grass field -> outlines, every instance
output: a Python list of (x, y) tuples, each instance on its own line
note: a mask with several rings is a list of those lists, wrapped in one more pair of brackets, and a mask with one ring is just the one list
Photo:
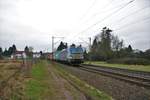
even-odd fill
[(0, 100), (2, 99), (3, 100), (18, 100), (23, 96), (22, 92), (23, 94), (23, 84), (22, 84), (24, 79), (23, 78), (21, 75), (20, 70), (22, 66), (21, 67), (22, 63), (19, 61), (15, 61), (5, 60), (1, 60), (0, 63), (0, 72), (1, 70), (0, 75)]
[(21, 64), (17, 62), (8, 62), (4, 61), (6, 62), (0, 62), (0, 72), (1, 70), (0, 75), (0, 83), (8, 78), (18, 70), (19, 70)]
[[(36, 64), (35, 64), (32, 69), (31, 74), (31, 78), (32, 76), (31, 80), (29, 80), (26, 84), (25, 94), (27, 99), (34, 100), (40, 100), (44, 99), (45, 96), (49, 94), (51, 97), (53, 93), (52, 92), (52, 88), (53, 90), (52, 84), (51, 84), (48, 82), (52, 80), (48, 80), (49, 78), (48, 72), (46, 70), (46, 63), (44, 62), (40, 62)], [(48, 95), (47, 98), (49, 98)]]
[(143, 71), (150, 72), (150, 65), (134, 65), (120, 64), (110, 64), (106, 62), (98, 61), (89, 61), (91, 62), (87, 61), (86, 60), (85, 64), (90, 64), (103, 66), (108, 67), (112, 67), (126, 69), (135, 70), (139, 71)]
[[(45, 61), (40, 61), (33, 65), (29, 70), (22, 69), (18, 72), (17, 70), (21, 68), (23, 67), (21, 62), (15, 61), (0, 61), (0, 71), (1, 69), (0, 78), (0, 100), (6, 99), (9, 100), (86, 100), (86, 97), (91, 97), (95, 99), (93, 100), (111, 100), (112, 98), (106, 94), (102, 92), (82, 81), (77, 78), (66, 71), (58, 65), (51, 62)], [(13, 73), (15, 72), (17, 71), (17, 75), (16, 73), (12, 78)], [(11, 77), (8, 81), (6, 81), (8, 77)], [(4, 84), (5, 88), (2, 88)], [(25, 73), (27, 71), (30, 73)]]
[[(111, 97), (89, 85), (84, 82), (83, 82), (74, 76), (68, 73), (59, 66), (59, 65), (51, 63), (50, 61), (49, 63), (46, 61), (41, 61), (39, 62), (33, 66), (31, 73), (31, 78), (26, 84), (25, 94), (27, 98), (27, 99), (32, 100), (85, 100), (85, 97), (83, 93), (81, 92), (85, 92), (87, 96), (88, 95), (94, 98), (94, 100), (111, 100)], [(81, 91), (78, 91), (75, 87), (70, 84), (69, 80), (77, 87), (81, 89)]]

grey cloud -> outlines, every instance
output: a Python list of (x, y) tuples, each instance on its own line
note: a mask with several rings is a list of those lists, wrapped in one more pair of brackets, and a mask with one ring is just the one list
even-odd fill
[[(55, 33), (48, 33), (40, 31), (39, 32), (40, 29), (33, 28), (33, 27), (20, 22), (19, 20), (20, 16), (16, 13), (17, 7), (17, 3), (21, 0), (0, 0), (0, 46), (5, 47), (3, 48), (8, 47), (7, 48), (14, 43), (15, 44), (16, 44), (19, 49), (23, 49), (25, 45), (29, 45), (34, 47), (36, 51), (37, 50), (41, 50), (48, 49), (50, 50), (51, 46), (51, 38), (52, 34), (54, 34), (57, 36), (63, 36), (67, 37), (72, 40), (65, 40), (70, 42), (74, 41), (78, 42), (80, 40), (76, 39), (75, 40), (74, 34), (77, 34), (72, 31), (77, 32), (77, 29), (73, 27), (73, 28), (69, 29), (71, 28), (65, 29), (61, 28), (61, 26), (64, 23), (60, 23), (57, 30), (53, 29), (51, 30), (55, 32)], [(122, 37), (124, 40), (126, 45), (131, 44), (135, 49), (139, 49), (144, 50), (150, 48), (150, 27), (149, 29), (150, 24), (150, 20), (147, 20), (139, 22), (139, 20), (149, 16), (150, 18), (150, 7), (136, 14), (131, 15), (131, 16), (127, 16), (127, 15), (142, 7), (150, 6), (150, 0), (136, 0), (136, 2), (129, 6), (124, 9), (103, 22), (95, 27), (100, 29), (98, 30), (100, 31), (103, 26), (108, 25), (111, 23), (113, 23), (112, 27), (109, 27), (113, 29), (124, 26), (123, 27), (122, 29), (118, 31), (114, 30), (114, 34), (119, 35), (121, 39)], [(93, 36), (100, 32), (97, 32), (96, 32), (94, 28), (82, 34), (78, 34), (78, 38), (79, 37), (81, 36), (86, 37)], [(90, 21), (96, 22), (104, 17), (104, 13), (100, 14), (96, 17), (98, 19), (91, 19)], [(123, 17), (125, 16), (126, 16), (128, 17), (123, 20), (118, 22), (116, 21)], [(111, 6), (112, 6), (119, 2), (116, 0), (118, 2), (113, 2)], [(120, 1), (120, 3), (124, 2), (128, 2), (125, 0), (124, 1)], [(45, 14), (41, 17), (45, 18)], [(57, 18), (54, 22), (58, 22)], [(131, 23), (133, 22), (137, 22), (137, 23), (133, 24)], [(90, 11), (94, 11), (94, 7), (93, 6), (93, 10)], [(62, 16), (56, 16), (58, 18)], [(50, 23), (50, 21), (47, 22)], [(87, 26), (86, 23), (85, 26)], [(54, 11), (55, 13), (55, 8)]]

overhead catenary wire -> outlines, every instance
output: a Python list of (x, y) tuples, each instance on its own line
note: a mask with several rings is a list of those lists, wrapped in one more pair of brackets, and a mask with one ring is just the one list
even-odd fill
[[(114, 31), (118, 31), (126, 28), (135, 24), (148, 20), (150, 20), (150, 16), (148, 17), (147, 17), (143, 19), (139, 19), (130, 23), (124, 25), (115, 29), (112, 30)], [(96, 32), (101, 29), (99, 29), (99, 28), (94, 31)]]
[(121, 10), (126, 7), (134, 1), (136, 0), (132, 0), (130, 1), (120, 8), (118, 9), (114, 12), (106, 16), (101, 20), (90, 26), (81, 32), (80, 33), (84, 32), (89, 29), (102, 22), (113, 15)]
[(150, 6), (145, 6), (147, 7), (144, 7), (133, 12), (123, 17), (116, 21), (115, 22), (114, 24), (109, 24), (109, 26), (116, 25), (116, 22), (120, 22), (119, 23), (128, 18), (132, 16), (141, 12), (147, 8), (149, 8)]
[[(143, 16), (142, 12), (147, 11), (147, 10), (150, 10), (146, 8), (149, 8), (150, 6), (142, 7), (142, 8), (134, 9), (134, 10), (132, 10), (132, 12), (130, 12), (130, 14), (128, 12), (127, 15), (124, 16), (120, 16), (120, 19), (119, 20), (117, 19), (117, 22), (122, 22), (122, 21), (125, 21), (125, 23), (122, 23), (126, 25), (123, 25), (121, 24), (120, 27), (117, 27), (113, 29), (113, 31), (120, 32), (120, 30), (124, 29), (123, 30), (127, 28), (127, 29), (129, 28), (131, 29), (136, 27), (133, 27), (135, 25), (137, 26), (136, 24), (138, 24), (138, 23), (141, 24), (141, 23), (149, 23), (150, 22), (150, 16), (149, 17), (148, 16)], [(128, 21), (128, 18), (132, 17), (132, 18), (134, 18), (131, 23), (131, 20)], [(136, 18), (133, 17), (134, 15), (137, 15), (137, 17)], [(140, 15), (141, 14), (142, 16), (138, 17), (138, 15)], [(137, 17), (141, 19), (137, 19)], [(115, 24), (118, 24), (118, 23), (115, 23)], [(94, 29), (97, 28), (95, 27)], [(99, 30), (101, 29), (99, 28)], [(92, 33), (94, 33), (93, 31)], [(133, 12), (133, 11), (135, 11)], [(144, 18), (143, 18), (144, 17)], [(126, 19), (127, 19), (127, 20)], [(136, 19), (137, 19), (137, 20)], [(130, 21), (130, 22), (129, 21)], [(139, 26), (138, 26), (139, 27)], [(122, 31), (121, 31), (122, 32)], [(80, 33), (79, 34), (80, 34)]]
[[(126, 16), (125, 16), (120, 19), (116, 21), (115, 22), (114, 26), (115, 24), (116, 26), (116, 22), (120, 22), (134, 15), (143, 11), (148, 8), (150, 8), (150, 6), (145, 6), (147, 7), (142, 7), (142, 8), (135, 11), (131, 13)], [(143, 18), (145, 19), (140, 20), (130, 23), (126, 25), (121, 26), (120, 29), (118, 27), (116, 31), (119, 30), (123, 29), (121, 27), (125, 28), (123, 26), (131, 25), (135, 23), (138, 23), (140, 21), (140, 22), (144, 20), (144, 21), (148, 19), (150, 17), (146, 18)], [(99, 30), (99, 29), (100, 28), (96, 29), (96, 31), (95, 32)], [(112, 24), (108, 25), (111, 26), (114, 24)]]
[(87, 10), (83, 15), (81, 18), (81, 20), (88, 14), (95, 4), (96, 4), (97, 0), (94, 0), (93, 2)]
[(128, 2), (120, 8), (118, 9), (114, 12), (106, 16), (101, 20), (90, 26), (84, 30), (80, 32), (73, 36), (74, 37), (75, 37), (79, 34), (83, 33), (93, 27), (101, 22), (102, 22), (116, 13), (117, 13), (122, 10), (122, 9), (126, 7), (130, 4), (136, 0), (132, 0)]
[[(100, 7), (104, 9), (107, 7), (112, 4), (113, 1), (115, 1), (115, 0), (111, 0), (110, 2), (104, 5), (102, 6), (104, 7)], [(97, 13), (92, 16), (92, 17), (97, 15), (99, 13)], [(103, 12), (105, 11), (101, 11), (99, 12)], [(93, 6), (94, 6), (94, 5), (93, 4)], [(109, 8), (109, 10), (110, 10), (110, 9)], [(90, 17), (90, 19), (91, 19), (91, 18)]]
[(123, 27), (125, 29), (126, 28), (137, 23), (139, 23), (150, 19), (150, 15), (149, 17), (147, 17), (143, 19), (132, 22), (124, 25), (113, 30), (117, 31), (122, 29)]
[[(103, 13), (107, 12), (113, 9), (116, 9), (122, 7), (122, 5), (126, 4), (124, 3), (122, 4), (120, 4), (112, 8), (108, 8), (110, 9), (100, 11), (100, 12), (93, 14), (90, 18), (85, 21), (85, 23), (89, 21), (90, 20), (91, 20), (98, 15), (102, 13)], [(113, 2), (109, 3), (109, 5), (107, 7), (112, 3)], [(113, 0), (111, 1), (116, 1), (114, 0)], [(102, 8), (104, 9), (106, 7)]]

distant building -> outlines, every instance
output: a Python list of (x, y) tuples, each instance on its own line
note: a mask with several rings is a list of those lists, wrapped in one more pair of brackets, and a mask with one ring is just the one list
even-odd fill
[(11, 55), (11, 59), (19, 59), (26, 58), (27, 57), (25, 52), (23, 51), (16, 51), (15, 53)]
[(136, 49), (132, 51), (135, 53), (140, 53), (142, 51), (140, 50)]
[(52, 53), (48, 52), (44, 53), (43, 54), (44, 58), (46, 59), (50, 59), (51, 61), (52, 57)]
[(33, 52), (33, 58), (40, 58), (41, 57), (41, 53), (39, 52)]
[(52, 53), (48, 53), (47, 55), (47, 59), (52, 60)]

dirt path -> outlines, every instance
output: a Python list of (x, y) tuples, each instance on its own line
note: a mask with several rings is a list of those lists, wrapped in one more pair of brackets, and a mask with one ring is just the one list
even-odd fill
[(54, 86), (57, 92), (57, 99), (64, 100), (86, 100), (86, 98), (83, 93), (82, 93), (72, 86), (68, 81), (63, 78), (56, 72), (54, 67), (53, 67), (50, 63), (47, 67), (48, 70), (50, 75), (53, 80), (54, 84), (55, 82)]
[(90, 86), (84, 82), (81, 81), (77, 78), (67, 73), (63, 70), (61, 70), (61, 67), (56, 64), (54, 64), (51, 62), (49, 62), (41, 60), (33, 65), (29, 70), (26, 71), (29, 73), (26, 73), (25, 69), (20, 72), (17, 73), (14, 77), (9, 80), (8, 84), (4, 90), (4, 92), (0, 93), (0, 100), (2, 99), (3, 100), (105, 100), (113, 100), (109, 96), (99, 91), (91, 86)]

